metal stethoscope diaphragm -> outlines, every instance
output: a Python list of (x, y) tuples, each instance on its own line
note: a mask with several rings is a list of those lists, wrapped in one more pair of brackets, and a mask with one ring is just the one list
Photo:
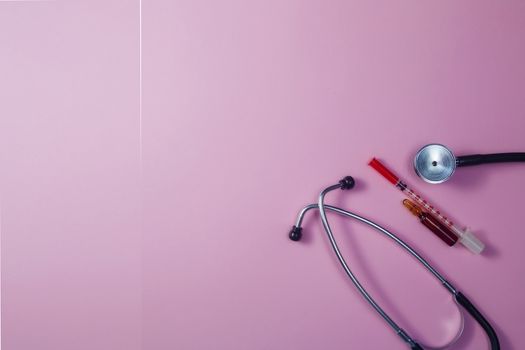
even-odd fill
[(425, 181), (429, 183), (436, 184), (447, 181), (453, 174), (457, 167), (467, 166), (491, 163), (518, 162), (525, 162), (525, 153), (520, 152), (488, 154), (480, 154), (461, 156), (456, 157), (450, 149), (441, 144), (429, 144), (421, 148), (416, 154), (414, 161), (414, 168), (417, 175)]

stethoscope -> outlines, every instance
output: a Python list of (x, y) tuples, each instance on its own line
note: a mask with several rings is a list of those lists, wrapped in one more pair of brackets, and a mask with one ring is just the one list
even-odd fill
[(414, 161), (414, 167), (416, 174), (425, 181), (429, 183), (435, 184), (444, 182), (449, 179), (458, 167), (470, 166), (475, 165), (491, 163), (516, 162), (525, 162), (525, 153), (519, 152), (488, 154), (480, 154), (459, 156), (455, 156), (450, 149), (440, 144), (428, 144), (420, 149), (416, 154)]
[[(485, 318), (467, 298), (449, 282), (433, 267), (411, 247), (396, 235), (369, 219), (346, 210), (336, 207), (324, 204), (325, 195), (334, 190), (340, 189), (345, 190), (352, 189), (355, 183), (353, 177), (347, 176), (336, 184), (328, 187), (321, 191), (318, 198), (318, 203), (305, 206), (300, 212), (298, 216), (295, 224), (289, 234), (289, 238), (294, 241), (299, 241), (302, 236), (302, 222), (305, 214), (312, 209), (319, 209), (321, 220), (324, 228), (334, 252), (346, 273), (359, 292), (372, 307), (379, 314), (401, 339), (407, 343), (411, 349), (432, 349), (426, 345), (425, 348), (415, 340), (392, 319), (377, 303), (361, 284), (348, 265), (341, 253), (330, 227), (326, 214), (326, 209), (344, 216), (355, 219), (370, 226), (395, 242), (419, 261), (453, 296), (456, 303), (460, 305), (479, 323), (486, 333), (489, 338), (492, 350), (500, 349), (499, 341), (495, 331), (488, 321)], [(451, 343), (446, 345), (445, 347), (451, 346), (462, 335), (463, 325), (460, 330)]]

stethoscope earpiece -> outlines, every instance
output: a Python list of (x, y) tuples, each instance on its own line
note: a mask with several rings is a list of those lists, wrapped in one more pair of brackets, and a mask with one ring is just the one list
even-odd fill
[(300, 241), (302, 237), (302, 227), (293, 226), (289, 233), (289, 238), (293, 241)]
[[(293, 226), (289, 233), (288, 237), (293, 241), (300, 241), (302, 237), (302, 228), (300, 225), (302, 221), (302, 217), (301, 215), (301, 219), (298, 223), (298, 224)], [(335, 187), (339, 187), (342, 190), (348, 190), (354, 188), (355, 184), (355, 179), (351, 176), (347, 176), (345, 177), (339, 181), (339, 184)]]
[(341, 180), (339, 182), (340, 185), (342, 190), (346, 190), (351, 189), (355, 186), (355, 182), (354, 178), (350, 176), (346, 176)]

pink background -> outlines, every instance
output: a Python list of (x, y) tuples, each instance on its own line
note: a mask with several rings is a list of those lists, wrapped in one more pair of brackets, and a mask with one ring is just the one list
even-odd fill
[[(2, 343), (4, 350), (111, 349), (406, 349), (356, 292), (333, 256), (316, 214), (306, 218), (303, 243), (290, 242), (286, 236), (301, 206), (315, 201), (319, 190), (350, 173), (358, 182), (353, 192), (329, 194), (328, 201), (374, 218), (407, 240), (474, 302), (495, 326), (504, 349), (525, 349), (524, 324), (523, 233), (520, 227), (525, 167), (517, 164), (461, 169), (450, 182), (436, 187), (422, 183), (411, 170), (411, 160), (418, 147), (433, 141), (449, 145), (457, 154), (525, 150), (525, 4), (521, 1), (443, 1), (439, 2), (397, 1), (179, 1), (142, 0), (142, 110), (140, 114), (140, 1), (0, 2), (0, 127), (2, 263)], [(333, 216), (333, 227), (351, 266), (382, 305), (411, 334), (428, 344), (441, 345), (452, 337), (460, 318), (449, 294), (405, 253), (366, 227)], [(402, 196), (365, 164), (376, 155), (461, 224), (470, 225), (488, 246), (483, 256), (474, 256), (462, 247), (448, 248), (419, 224), (401, 205)], [(487, 349), (483, 331), (467, 316), (465, 336), (454, 349)]]

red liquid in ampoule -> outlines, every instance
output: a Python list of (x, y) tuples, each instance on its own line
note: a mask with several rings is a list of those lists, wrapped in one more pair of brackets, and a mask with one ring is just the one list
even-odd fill
[(412, 213), (419, 218), (420, 222), (424, 225), (449, 246), (453, 246), (458, 240), (458, 238), (448, 227), (443, 224), (437, 219), (430, 214), (423, 211), (414, 203), (407, 199), (403, 200), (403, 205)]

